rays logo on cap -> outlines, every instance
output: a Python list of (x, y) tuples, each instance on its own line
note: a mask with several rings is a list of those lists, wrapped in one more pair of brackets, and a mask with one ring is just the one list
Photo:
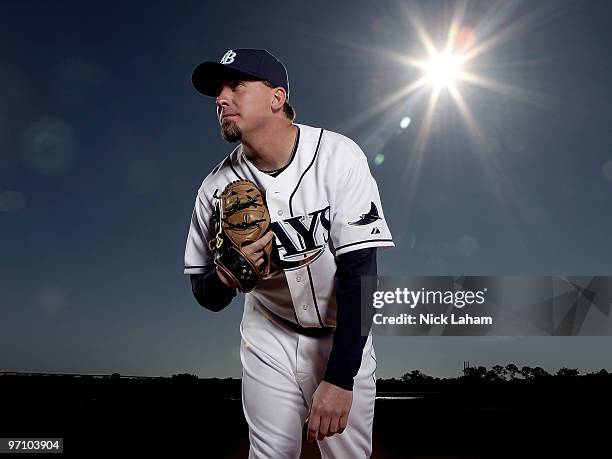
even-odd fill
[(225, 64), (230, 64), (234, 62), (236, 55), (236, 54), (233, 50), (229, 50), (223, 57), (220, 62), (220, 63)]

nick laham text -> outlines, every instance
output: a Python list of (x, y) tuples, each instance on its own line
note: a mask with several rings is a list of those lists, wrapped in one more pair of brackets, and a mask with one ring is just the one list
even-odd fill
[(381, 325), (493, 325), (493, 318), (489, 316), (472, 316), (468, 314), (460, 315), (452, 314), (448, 315), (442, 314), (409, 314), (405, 313), (394, 316), (386, 316), (380, 313), (374, 315), (373, 320), (374, 324)]

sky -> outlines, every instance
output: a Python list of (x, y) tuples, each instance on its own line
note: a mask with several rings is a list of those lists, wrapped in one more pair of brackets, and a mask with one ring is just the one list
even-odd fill
[[(213, 99), (198, 94), (191, 85), (192, 68), (206, 60), (219, 61), (229, 48), (267, 48), (287, 66), (296, 122), (340, 132), (356, 141), (367, 155), (397, 248), (379, 252), (379, 275), (610, 275), (612, 205), (612, 106), (610, 100), (612, 30), (609, 26), (612, 4), (604, 1), (410, 1), (383, 1), (139, 2), (13, 1), (3, 1), (0, 34), (0, 371), (21, 371), (166, 376), (186, 372), (205, 377), (240, 377), (239, 326), (244, 295), (218, 314), (198, 306), (183, 270), (184, 250), (194, 199), (202, 180), (234, 147), (220, 138)], [(474, 365), (516, 364), (541, 367), (555, 373), (562, 366), (588, 371), (612, 369), (610, 337), (374, 337), (378, 378), (398, 377), (414, 369), (439, 377), (459, 376), (465, 360)], [(462, 106), (448, 89), (442, 89), (434, 108), (428, 111), (432, 88), (426, 85), (387, 104), (380, 104), (422, 76), (422, 70), (388, 56), (427, 57), (419, 30), (425, 30), (436, 48), (443, 48), (450, 23), (460, 5), (465, 6), (461, 24), (472, 49), (491, 44), (466, 64), (481, 83), (457, 81)]]

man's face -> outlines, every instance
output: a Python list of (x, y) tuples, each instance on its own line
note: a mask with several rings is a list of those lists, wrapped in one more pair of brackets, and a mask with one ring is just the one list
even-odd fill
[(243, 134), (257, 127), (271, 114), (270, 109), (272, 90), (261, 81), (233, 79), (221, 81), (219, 94), (216, 99), (217, 113), (221, 129), (221, 135), (228, 142), (241, 141)]

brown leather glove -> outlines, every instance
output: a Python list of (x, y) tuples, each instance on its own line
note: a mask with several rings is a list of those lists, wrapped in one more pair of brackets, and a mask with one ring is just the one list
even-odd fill
[(247, 292), (255, 288), (263, 276), (269, 273), (274, 237), (264, 248), (264, 261), (259, 268), (242, 251), (243, 247), (261, 238), (270, 228), (270, 215), (265, 203), (265, 197), (253, 182), (246, 180), (238, 180), (229, 183), (221, 194), (216, 196), (217, 200), (215, 208), (217, 231), (216, 238), (209, 242), (209, 246), (214, 255), (214, 262), (218, 269), (229, 278), (240, 291)]

